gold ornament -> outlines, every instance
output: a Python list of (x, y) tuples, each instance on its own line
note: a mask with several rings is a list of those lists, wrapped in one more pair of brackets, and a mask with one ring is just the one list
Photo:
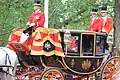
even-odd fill
[(82, 62), (82, 68), (85, 70), (89, 69), (91, 66), (91, 62), (87, 60), (86, 60)]
[(71, 67), (74, 67), (75, 63), (75, 60), (73, 58), (71, 62)]
[(51, 48), (51, 46), (49, 42), (48, 41), (45, 45), (46, 50), (47, 49)]

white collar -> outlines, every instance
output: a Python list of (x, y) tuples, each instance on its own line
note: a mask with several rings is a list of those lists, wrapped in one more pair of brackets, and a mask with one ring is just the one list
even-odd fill
[(92, 23), (96, 20), (94, 19), (98, 19), (98, 17), (94, 17), (93, 19), (92, 17), (92, 21), (91, 24), (94, 24)]
[(102, 17), (103, 19), (107, 19), (108, 18), (107, 14), (106, 16)]
[(38, 9), (34, 12), (36, 13), (40, 11), (40, 9)]
[(93, 17), (95, 18), (91, 18), (93, 19), (91, 20), (98, 19), (98, 17)]

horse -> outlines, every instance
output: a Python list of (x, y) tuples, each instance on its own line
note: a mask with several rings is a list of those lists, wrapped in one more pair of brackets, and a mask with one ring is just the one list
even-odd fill
[[(16, 77), (18, 79), (16, 72), (16, 69), (18, 64), (23, 66), (23, 64), (20, 60), (17, 54), (18, 54), (18, 50), (14, 47), (13, 48), (13, 44), (12, 45), (11, 47), (11, 43), (18, 43), (19, 43), (20, 39), (20, 38), (22, 34), (25, 29), (21, 28), (17, 28), (13, 30), (10, 35), (8, 39), (8, 45), (7, 43), (6, 47), (0, 47), (0, 52), (2, 55), (0, 57), (0, 62), (1, 60), (0, 65), (5, 65), (3, 64), (8, 65), (10, 65), (8, 69), (8, 67), (2, 67), (3, 71), (2, 73), (3, 73), (7, 74), (6, 73), (10, 75), (12, 78), (10, 79), (8, 76), (7, 78), (6, 77), (5, 79), (6, 75), (2, 75), (4, 77), (1, 79), (0, 80), (8, 80), (8, 79), (9, 78), (9, 79), (10, 80), (15, 80)], [(27, 40), (22, 44), (25, 45), (30, 46), (31, 44), (31, 40), (29, 37), (28, 40)], [(30, 50), (28, 46), (27, 48), (28, 52)], [(5, 59), (7, 62), (7, 64), (5, 64)], [(6, 58), (4, 57), (7, 56)], [(9, 72), (8, 70), (9, 68)]]
[(16, 80), (14, 78), (16, 69), (18, 64), (19, 64), (17, 55), (16, 54), (14, 51), (6, 47), (0, 47), (0, 80), (9, 80), (7, 79), (12, 80)]
[[(19, 28), (15, 29), (14, 29), (10, 35), (8, 41), (8, 45), (7, 43), (6, 47), (1, 47), (0, 45), (0, 55), (1, 53), (0, 58), (0, 80), (15, 80), (16, 76), (16, 69), (18, 64), (20, 64), (19, 61), (17, 54), (17, 50), (10, 45), (10, 43), (15, 42), (19, 43), (21, 35), (24, 30), (25, 29)], [(31, 40), (29, 37), (28, 40), (23, 43), (25, 45), (30, 46), (31, 44)], [(29, 50), (28, 48), (27, 50)]]

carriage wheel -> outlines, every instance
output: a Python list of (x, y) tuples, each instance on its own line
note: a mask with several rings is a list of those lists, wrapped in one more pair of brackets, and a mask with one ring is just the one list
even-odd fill
[[(38, 70), (40, 69), (36, 70), (33, 70), (35, 69), (31, 67), (19, 67), (19, 70), (21, 71), (16, 72), (16, 80), (40, 80), (39, 74), (40, 76), (41, 74), (43, 70), (43, 69)], [(23, 71), (22, 72), (22, 70), (23, 70)]]
[(57, 68), (49, 68), (43, 72), (40, 77), (40, 80), (65, 80), (64, 77), (63, 73)]
[(101, 75), (101, 79), (99, 80), (113, 80), (114, 76), (117, 75), (118, 72), (120, 68), (120, 58), (118, 57), (114, 57), (110, 59), (109, 59), (105, 64), (103, 67)]

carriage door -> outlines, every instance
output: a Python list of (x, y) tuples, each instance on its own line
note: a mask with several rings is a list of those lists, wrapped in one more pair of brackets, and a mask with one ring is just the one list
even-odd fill
[(94, 33), (81, 33), (81, 42), (80, 47), (81, 45), (80, 49), (81, 53), (80, 52), (80, 56), (95, 56), (95, 40), (96, 34)]

